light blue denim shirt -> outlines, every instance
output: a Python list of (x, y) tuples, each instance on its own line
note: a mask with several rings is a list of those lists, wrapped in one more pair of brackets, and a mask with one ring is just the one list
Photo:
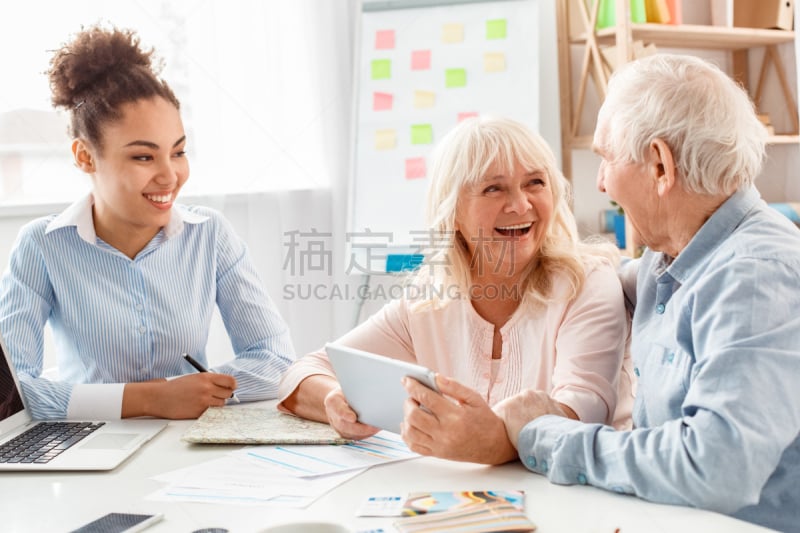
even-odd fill
[(737, 192), (716, 211), (674, 261), (661, 253), (646, 252), (638, 265), (635, 294), (628, 294), (635, 305), (631, 350), (639, 382), (633, 417), (635, 430), (618, 432), (609, 427), (547, 416), (532, 421), (520, 432), (519, 456), (529, 469), (547, 475), (552, 482), (563, 484), (588, 484), (658, 502), (693, 506), (713, 510), (784, 531), (800, 531), (800, 231), (761, 200), (755, 188)]
[[(26, 225), (20, 232), (11, 254), (8, 268), (0, 282), (0, 329), (18, 374), (26, 400), (36, 418), (66, 418), (76, 386), (86, 394), (98, 393), (97, 401), (107, 401), (99, 384), (115, 384), (169, 377), (195, 372), (180, 355), (186, 351), (207, 367), (206, 349), (213, 312), (218, 309), (231, 341), (236, 358), (212, 369), (236, 377), (238, 397), (243, 401), (275, 398), (279, 379), (295, 358), (288, 328), (271, 301), (252, 262), (245, 244), (221, 214), (209, 208), (174, 206), (170, 222), (132, 259), (96, 237), (92, 220), (92, 196), (74, 203), (60, 215), (40, 218)], [(56, 347), (60, 382), (42, 378), (45, 323), (51, 326)], [(121, 405), (121, 388), (116, 402)]]

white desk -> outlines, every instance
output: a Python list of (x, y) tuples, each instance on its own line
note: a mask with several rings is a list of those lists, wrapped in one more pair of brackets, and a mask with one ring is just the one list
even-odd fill
[(493, 467), (425, 458), (374, 467), (325, 495), (306, 509), (279, 509), (262, 507), (147, 501), (145, 497), (163, 485), (148, 478), (154, 475), (220, 457), (235, 448), (230, 446), (190, 445), (179, 440), (192, 421), (172, 421), (169, 426), (125, 463), (113, 471), (102, 473), (0, 473), (0, 530), (4, 532), (66, 532), (109, 512), (161, 512), (166, 518), (146, 532), (191, 532), (202, 528), (223, 527), (233, 533), (257, 531), (269, 525), (291, 521), (325, 520), (339, 522), (355, 531), (380, 526), (390, 532), (393, 518), (358, 518), (355, 511), (367, 497), (378, 494), (403, 494), (411, 491), (440, 490), (520, 489), (525, 491), (527, 515), (537, 524), (539, 533), (614, 533), (618, 527), (621, 533), (753, 532), (767, 530), (723, 515), (689, 508), (653, 504), (586, 486), (560, 486), (551, 484), (546, 478), (529, 472), (519, 463)]

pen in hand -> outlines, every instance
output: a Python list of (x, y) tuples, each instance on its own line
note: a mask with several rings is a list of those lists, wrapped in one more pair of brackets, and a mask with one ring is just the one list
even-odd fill
[[(208, 372), (210, 371), (207, 369), (190, 355), (187, 353), (183, 353), (182, 355), (185, 360), (193, 367), (199, 372), (203, 373)], [(235, 403), (239, 403), (239, 400), (235, 393), (233, 393), (230, 398), (231, 401)]]

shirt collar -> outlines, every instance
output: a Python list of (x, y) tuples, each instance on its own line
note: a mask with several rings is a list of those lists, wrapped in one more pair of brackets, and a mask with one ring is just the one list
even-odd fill
[[(91, 244), (96, 244), (97, 236), (95, 231), (92, 213), (92, 207), (94, 203), (94, 196), (90, 193), (69, 206), (52, 220), (47, 226), (45, 234), (60, 228), (74, 226), (79, 236), (85, 241)], [(197, 224), (206, 221), (209, 217), (189, 211), (184, 205), (173, 205), (169, 222), (162, 229), (165, 239), (178, 235), (183, 230), (184, 224)]]
[(719, 244), (725, 241), (745, 217), (761, 199), (760, 194), (754, 186), (743, 190), (739, 190), (732, 195), (716, 210), (669, 266), (667, 270), (672, 277), (681, 282), (685, 281), (695, 269), (701, 267), (704, 258), (712, 254)]

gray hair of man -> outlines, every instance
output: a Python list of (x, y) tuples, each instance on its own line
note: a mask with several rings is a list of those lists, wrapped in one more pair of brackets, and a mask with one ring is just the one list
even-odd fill
[(766, 129), (758, 119), (753, 104), (745, 90), (716, 66), (696, 57), (686, 55), (657, 54), (626, 64), (613, 74), (608, 84), (608, 94), (599, 112), (595, 142), (602, 141), (602, 148), (615, 159), (635, 163), (643, 162), (653, 139), (662, 139), (672, 151), (680, 184), (689, 192), (714, 195), (730, 195), (738, 189), (751, 186), (761, 170), (765, 154)]

